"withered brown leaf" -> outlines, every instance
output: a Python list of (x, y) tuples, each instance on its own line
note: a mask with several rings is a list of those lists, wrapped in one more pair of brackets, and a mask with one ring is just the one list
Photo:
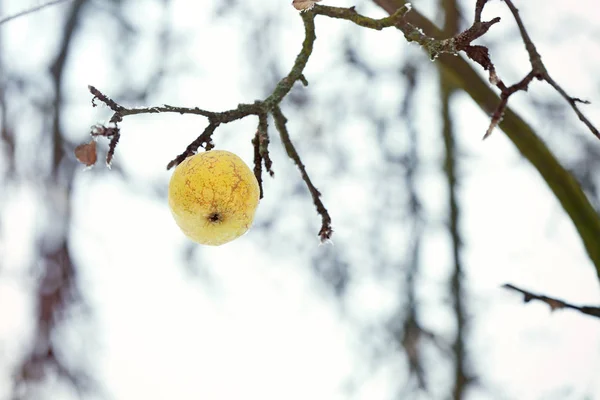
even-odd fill
[(95, 164), (97, 160), (96, 142), (93, 140), (88, 143), (77, 146), (74, 151), (76, 157), (79, 162), (89, 167)]

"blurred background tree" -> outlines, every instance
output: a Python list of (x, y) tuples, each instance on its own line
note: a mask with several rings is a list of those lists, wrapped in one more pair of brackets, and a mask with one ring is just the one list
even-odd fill
[[(600, 144), (559, 95), (546, 84), (534, 81), (528, 91), (511, 96), (506, 117), (487, 142), (480, 140), (499, 101), (480, 66), (449, 54), (433, 61), (395, 29), (372, 31), (342, 20), (317, 16), (315, 48), (304, 73), (310, 86), (296, 85), (282, 103), (290, 134), (334, 221), (333, 243), (320, 246), (314, 237), (320, 226), (308, 190), (273, 131), (270, 148), (276, 178), (264, 178), (265, 194), (251, 232), (233, 244), (214, 249), (193, 245), (175, 228), (166, 208), (167, 164), (205, 128), (203, 117), (160, 114), (128, 117), (121, 125), (122, 137), (110, 170), (101, 165), (85, 171), (72, 154), (77, 145), (89, 139), (89, 126), (108, 121), (112, 112), (105, 107), (91, 108), (88, 84), (95, 85), (124, 106), (176, 105), (221, 111), (265, 98), (289, 71), (305, 37), (301, 19), (287, 1), (232, 0), (199, 3), (180, 0), (73, 0), (0, 24), (0, 227), (0, 397), (10, 399), (131, 398), (300, 398), (567, 399), (600, 398), (600, 329), (597, 320), (569, 310), (550, 315), (548, 304), (522, 305), (520, 297), (499, 287), (507, 282), (576, 303), (598, 304), (600, 177)], [(594, 0), (567, 5), (554, 1), (517, 3), (528, 30), (553, 78), (571, 95), (593, 101), (583, 111), (593, 121), (600, 121), (598, 15)], [(514, 20), (503, 1), (490, 1), (482, 19), (503, 18), (478, 41), (487, 46), (500, 78), (517, 83), (531, 68)], [(406, 18), (432, 37), (451, 37), (472, 25), (475, 0), (418, 0)], [(245, 119), (219, 128), (213, 137), (216, 147), (234, 151), (251, 164), (255, 122)], [(359, 13), (381, 19), (405, 3), (389, 0), (337, 1), (327, 6), (355, 7)], [(20, 1), (2, 0), (0, 15), (13, 15), (26, 6)], [(545, 143), (567, 171), (539, 156)]]

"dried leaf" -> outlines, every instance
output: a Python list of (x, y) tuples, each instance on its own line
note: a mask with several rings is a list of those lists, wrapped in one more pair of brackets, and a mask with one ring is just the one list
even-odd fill
[(292, 5), (298, 10), (303, 11), (307, 11), (313, 8), (316, 2), (322, 1), (320, 0), (293, 0)]
[(93, 140), (88, 143), (77, 146), (74, 151), (76, 157), (78, 161), (85, 165), (89, 167), (95, 164), (97, 160), (96, 142)]
[(550, 306), (551, 310), (551, 311), (555, 311), (555, 310), (564, 308), (565, 307), (565, 303), (559, 300), (553, 299), (548, 299), (544, 301)]

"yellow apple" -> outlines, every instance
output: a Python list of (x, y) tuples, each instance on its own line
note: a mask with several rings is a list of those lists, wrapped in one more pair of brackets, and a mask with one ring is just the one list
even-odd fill
[(177, 224), (186, 236), (198, 243), (217, 246), (232, 241), (245, 233), (251, 226), (259, 200), (259, 185), (253, 173), (243, 160), (231, 152), (220, 150), (211, 150), (187, 158), (177, 166), (170, 180), (168, 198), (170, 210)]

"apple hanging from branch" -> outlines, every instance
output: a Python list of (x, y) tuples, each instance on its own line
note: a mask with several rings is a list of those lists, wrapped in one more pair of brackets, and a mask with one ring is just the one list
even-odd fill
[(197, 243), (216, 246), (229, 242), (243, 235), (251, 227), (259, 200), (259, 185), (253, 173), (243, 160), (233, 153), (222, 150), (211, 150), (187, 158), (177, 166), (170, 180), (168, 195), (169, 207), (176, 222), (185, 235)]

